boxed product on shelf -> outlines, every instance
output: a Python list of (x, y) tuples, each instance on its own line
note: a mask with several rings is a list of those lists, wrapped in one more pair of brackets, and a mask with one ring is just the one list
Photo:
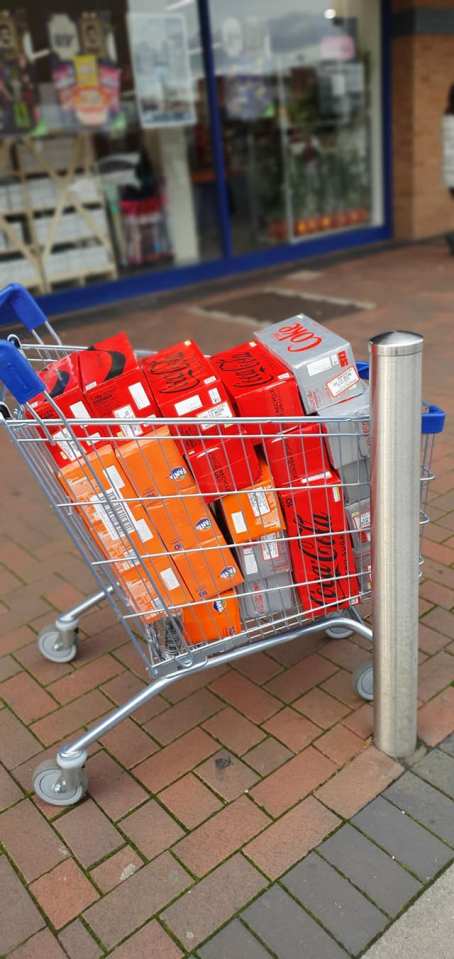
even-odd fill
[(219, 640), (240, 633), (242, 629), (239, 600), (235, 592), (230, 591), (221, 594), (215, 599), (206, 602), (184, 607), (182, 611), (182, 622), (185, 638), (191, 645)]
[(286, 540), (282, 534), (270, 534), (262, 537), (255, 542), (247, 545), (240, 545), (236, 547), (236, 553), (241, 570), (245, 578), (265, 578), (291, 571), (291, 564), (288, 545)]
[(349, 397), (360, 395), (363, 391), (363, 384), (359, 377), (350, 343), (329, 329), (301, 314), (261, 329), (254, 334), (255, 338), (273, 353), (279, 357), (295, 376), (305, 412), (310, 413), (320, 411)]
[(333, 472), (327, 471), (318, 475), (302, 478), (300, 488), (281, 497), (290, 544), (294, 578), (303, 610), (313, 616), (320, 607), (327, 606), (332, 609), (349, 606), (357, 600), (359, 587), (351, 538), (348, 528), (343, 498), (338, 475)]
[(279, 433), (275, 436), (264, 441), (265, 454), (276, 486), (281, 489), (294, 485), (301, 476), (314, 474), (327, 469), (329, 465), (324, 440), (323, 432), (320, 422), (314, 418), (314, 423), (302, 423)]
[(239, 434), (238, 425), (231, 426), (223, 425), (223, 436), (214, 436), (202, 441), (194, 441), (194, 445), (186, 451), (186, 457), (200, 489), (208, 502), (213, 501), (226, 492), (233, 490), (240, 490), (257, 482), (260, 476), (261, 466), (253, 442), (244, 435)]
[[(59, 466), (64, 466), (77, 458), (79, 454), (78, 443), (87, 451), (92, 450), (95, 442), (103, 439), (99, 427), (91, 423), (89, 409), (80, 383), (78, 354), (74, 353), (63, 357), (38, 373), (43, 382), (43, 387), (56, 403), (63, 417), (70, 420), (74, 418), (86, 420), (86, 425), (69, 424), (69, 428), (60, 423), (55, 428), (50, 425), (46, 426), (45, 431), (39, 427), (40, 435), (52, 437), (46, 445)], [(33, 411), (40, 419), (58, 419), (58, 414), (43, 394), (29, 403)]]
[(220, 501), (227, 526), (234, 544), (260, 539), (266, 534), (278, 533), (285, 529), (284, 521), (277, 494), (274, 490), (274, 483), (268, 466), (263, 462), (259, 481), (248, 489), (224, 496)]
[(370, 462), (369, 458), (361, 458), (356, 461), (340, 467), (339, 473), (342, 483), (344, 499), (347, 504), (355, 503), (361, 500), (368, 499), (370, 495)]
[(355, 550), (361, 550), (371, 543), (371, 524), (370, 501), (368, 498), (353, 504), (346, 504), (346, 513), (348, 521), (348, 525), (352, 532), (353, 545)]
[(114, 575), (130, 583), (141, 578), (149, 593), (155, 594), (158, 601), (169, 606), (189, 602), (190, 595), (171, 557), (167, 555), (164, 545), (142, 505), (136, 501), (135, 491), (122, 470), (112, 447), (106, 444), (88, 456), (88, 466), (82, 459), (63, 468), (59, 475), (60, 481), (73, 502), (81, 504), (78, 509), (90, 531), (106, 558), (114, 561)]
[(260, 576), (248, 578), (243, 585), (239, 587), (237, 591), (240, 599), (240, 608), (243, 621), (266, 618), (279, 615), (288, 616), (291, 612), (295, 612), (297, 608), (297, 601), (291, 573), (287, 572), (264, 578)]
[(323, 424), (323, 428), (326, 433), (326, 443), (331, 464), (334, 468), (338, 469), (356, 461), (361, 457), (366, 458), (369, 454), (369, 386), (364, 384), (364, 392), (359, 396), (355, 396), (344, 400), (324, 410), (323, 414), (328, 420)]
[[(153, 527), (157, 531), (167, 550), (173, 554), (173, 560), (194, 599), (211, 597), (237, 585), (242, 581), (242, 576), (213, 516), (187, 470), (182, 474), (180, 465), (162, 468), (162, 450), (158, 453), (162, 441), (141, 441), (140, 445), (134, 442), (117, 445), (117, 457), (132, 486), (144, 505)], [(174, 444), (169, 448), (173, 457), (173, 462), (178, 464), (179, 452), (173, 440), (164, 438), (162, 442)], [(160, 488), (160, 495), (156, 495), (157, 484)]]
[[(212, 356), (211, 360), (225, 386), (239, 416), (250, 417), (291, 417), (303, 415), (303, 411), (296, 381), (283, 363), (254, 339)], [(283, 427), (276, 424), (263, 424), (262, 429), (259, 423), (242, 428), (256, 435), (258, 443), (261, 437), (280, 431)]]
[(99, 342), (79, 354), (80, 380), (92, 416), (98, 418), (136, 419), (138, 423), (122, 424), (105, 428), (113, 436), (142, 436), (156, 421), (157, 409), (142, 371), (138, 366), (134, 351), (125, 333), (118, 333), (114, 336)]
[[(214, 433), (218, 435), (222, 431), (215, 422), (218, 418), (231, 418), (234, 414), (225, 388), (212, 364), (192, 340), (185, 340), (142, 360), (141, 364), (161, 414), (165, 417), (182, 417), (182, 424), (174, 430), (184, 439), (185, 449), (199, 448), (197, 439), (191, 442), (190, 436), (207, 436)], [(213, 426), (206, 422), (202, 423), (198, 426), (185, 426), (183, 420), (188, 416), (213, 420)]]

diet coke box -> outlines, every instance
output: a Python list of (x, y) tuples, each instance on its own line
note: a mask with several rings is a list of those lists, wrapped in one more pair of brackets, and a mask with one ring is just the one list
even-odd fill
[[(304, 415), (297, 384), (293, 376), (282, 362), (256, 341), (249, 341), (212, 356), (211, 360), (225, 386), (238, 414), (245, 417), (295, 417)], [(286, 425), (257, 423), (242, 428), (251, 433), (256, 434), (257, 439), (280, 431)]]
[(303, 314), (291, 318), (269, 326), (255, 333), (254, 336), (268, 349), (280, 358), (287, 368), (291, 370), (297, 381), (302, 402), (306, 413), (317, 412), (363, 392), (363, 385), (358, 374), (351, 346), (347, 341), (327, 328), (310, 319)]
[(237, 558), (245, 580), (267, 578), (292, 571), (288, 545), (285, 538), (278, 534), (270, 534), (262, 537), (255, 542), (244, 546), (238, 546), (236, 550)]
[(371, 558), (370, 543), (368, 547), (364, 547), (360, 550), (354, 550), (355, 561), (357, 569), (357, 574), (360, 584), (361, 594), (370, 593), (372, 587), (371, 570)]
[(248, 579), (243, 585), (237, 588), (240, 601), (240, 608), (243, 621), (260, 619), (275, 616), (287, 616), (297, 611), (297, 601), (291, 574), (287, 572), (266, 578), (257, 577)]
[(352, 538), (355, 551), (360, 551), (366, 548), (370, 550), (371, 534), (371, 525), (370, 500), (366, 499), (355, 504), (347, 505), (346, 510), (348, 521), (348, 525), (352, 532)]
[(283, 496), (282, 500), (288, 535), (291, 540), (290, 547), (294, 579), (303, 609), (311, 617), (318, 615), (323, 608), (328, 612), (358, 603), (359, 583), (357, 577), (351, 536), (348, 529), (341, 486), (337, 474), (327, 471), (326, 473), (302, 479), (300, 490)]
[(343, 492), (345, 503), (349, 505), (364, 500), (368, 500), (370, 496), (370, 459), (362, 458), (357, 461), (341, 467), (339, 471), (342, 482)]
[(369, 410), (370, 398), (368, 385), (364, 385), (362, 394), (342, 401), (325, 410), (323, 415), (327, 418), (322, 427), (326, 434), (326, 443), (331, 464), (336, 469), (355, 462), (362, 457), (365, 458), (369, 456)]

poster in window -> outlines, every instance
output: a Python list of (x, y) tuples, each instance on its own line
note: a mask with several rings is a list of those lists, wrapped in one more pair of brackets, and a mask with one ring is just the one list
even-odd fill
[(0, 134), (20, 134), (30, 132), (35, 127), (38, 117), (38, 93), (33, 71), (33, 65), (28, 61), (25, 48), (25, 39), (29, 34), (25, 11), (2, 9), (0, 13)]
[(53, 13), (48, 20), (48, 32), (52, 58), (52, 77), (66, 125), (79, 128), (114, 129), (125, 125), (120, 102), (121, 71), (118, 66), (110, 12), (86, 11), (75, 17), (62, 13)]
[(130, 14), (128, 18), (130, 49), (135, 83), (135, 91), (139, 115), (142, 127), (152, 129), (172, 126), (191, 125), (195, 123), (194, 92), (191, 75), (188, 44), (184, 17), (177, 14), (161, 15), (141, 14)]

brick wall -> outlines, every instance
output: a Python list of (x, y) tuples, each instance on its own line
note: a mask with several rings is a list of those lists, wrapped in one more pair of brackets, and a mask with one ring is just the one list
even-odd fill
[[(441, 165), (441, 118), (445, 108), (449, 86), (454, 82), (454, 33), (431, 33), (426, 35), (416, 32), (393, 37), (392, 45), (393, 83), (392, 87), (393, 109), (393, 188), (395, 235), (399, 238), (416, 238), (439, 234), (449, 229), (454, 230), (454, 200), (442, 182)], [(454, 10), (454, 0), (426, 0), (422, 3), (405, 0), (393, 0), (393, 11), (398, 14), (418, 7), (431, 8), (438, 11)]]

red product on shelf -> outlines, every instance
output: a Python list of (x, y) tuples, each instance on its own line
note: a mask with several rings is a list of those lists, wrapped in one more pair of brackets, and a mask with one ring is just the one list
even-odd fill
[[(87, 453), (92, 450), (97, 438), (101, 440), (101, 433), (98, 427), (90, 424), (90, 411), (80, 383), (79, 354), (74, 353), (63, 357), (39, 372), (43, 387), (56, 403), (62, 415), (69, 420), (73, 418), (87, 420), (87, 425), (70, 425), (77, 442), (73, 438), (69, 429), (61, 424), (55, 427), (47, 426), (46, 431), (39, 429), (39, 434), (44, 437), (50, 434), (54, 439), (46, 444), (58, 465), (62, 467), (77, 459), (79, 455), (78, 442)], [(38, 417), (42, 419), (58, 419), (58, 413), (42, 394), (29, 404)]]
[(339, 478), (336, 473), (328, 470), (300, 480), (300, 489), (283, 495), (281, 499), (289, 538), (294, 578), (303, 608), (312, 617), (323, 607), (328, 607), (327, 612), (357, 603), (360, 589), (352, 546)]
[(137, 424), (121, 424), (104, 429), (106, 435), (135, 437), (140, 436), (156, 425), (157, 408), (152, 396), (143, 372), (139, 369), (134, 351), (125, 333), (119, 333), (114, 336), (98, 343), (79, 354), (81, 384), (92, 416), (98, 418), (137, 419)]
[[(233, 418), (233, 410), (228, 398), (227, 392), (214, 367), (192, 340), (185, 340), (142, 360), (142, 368), (162, 416), (167, 417), (198, 417), (215, 421), (221, 418)], [(183, 437), (219, 435), (221, 428), (214, 421), (213, 426), (205, 422), (199, 426), (182, 425), (175, 429), (176, 434)], [(193, 447), (200, 449), (200, 441), (186, 439), (184, 443), (186, 449)]]
[[(249, 341), (212, 356), (212, 362), (224, 384), (240, 416), (263, 417), (291, 417), (304, 415), (297, 384), (292, 374), (284, 364), (257, 341)], [(266, 436), (282, 429), (282, 425), (266, 424), (261, 428), (259, 424), (251, 424), (246, 430), (252, 434), (260, 433)]]
[(261, 472), (261, 465), (252, 441), (238, 435), (238, 427), (234, 426), (230, 428), (225, 425), (223, 435), (201, 442), (188, 450), (186, 454), (188, 463), (199, 487), (205, 498), (209, 502), (230, 491), (243, 489), (254, 484), (259, 480)]
[(313, 475), (328, 470), (330, 466), (322, 433), (323, 427), (319, 420), (312, 423), (302, 423), (265, 440), (264, 445), (266, 457), (276, 486), (280, 488), (291, 487), (300, 483), (300, 477)]

